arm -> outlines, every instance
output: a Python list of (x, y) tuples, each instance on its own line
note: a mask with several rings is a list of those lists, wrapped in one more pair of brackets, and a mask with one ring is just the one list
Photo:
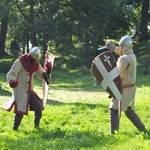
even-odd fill
[(20, 61), (18, 58), (13, 64), (9, 71), (10, 72), (8, 72), (6, 77), (8, 82), (9, 82), (10, 87), (14, 88), (17, 87), (17, 86), (19, 82), (18, 80), (17, 82), (17, 77), (19, 72), (21, 68)]
[(49, 80), (52, 69), (52, 63), (51, 62), (47, 62), (45, 66), (45, 73), (44, 71), (43, 76), (47, 84), (49, 84)]
[(49, 80), (51, 71), (52, 70), (52, 66), (51, 62), (47, 62), (46, 65), (45, 69), (44, 70), (40, 64), (39, 67), (37, 71), (36, 70), (36, 75), (40, 78), (45, 80), (47, 84), (49, 84)]
[(117, 61), (117, 65), (119, 72), (120, 75), (123, 73), (128, 66), (129, 64), (125, 58), (126, 57), (122, 56), (120, 57), (119, 57)]
[(43, 74), (45, 71), (41, 65), (39, 65), (39, 67), (37, 71), (35, 72), (38, 77), (38, 78), (43, 79)]
[(116, 53), (120, 56), (122, 55), (120, 47), (117, 47), (112, 41), (108, 41), (105, 46), (108, 47), (106, 48)]

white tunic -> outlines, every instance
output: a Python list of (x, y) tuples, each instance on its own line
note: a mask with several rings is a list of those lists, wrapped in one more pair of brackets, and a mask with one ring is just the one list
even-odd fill
[[(120, 75), (121, 81), (123, 86), (133, 85), (132, 87), (122, 88), (122, 94), (121, 105), (121, 109), (122, 111), (126, 111), (129, 106), (131, 106), (131, 109), (134, 109), (134, 98), (136, 91), (136, 86), (134, 85), (136, 81), (136, 67), (137, 63), (136, 56), (134, 54), (132, 49), (128, 49), (128, 50), (123, 52), (123, 54), (119, 57), (117, 61), (117, 65)], [(118, 109), (118, 101), (116, 99), (112, 99), (112, 103), (111, 101), (109, 108), (114, 109)], [(114, 51), (119, 54), (117, 50)]]
[[(19, 113), (27, 115), (28, 114), (28, 110), (30, 94), (33, 90), (33, 85), (32, 83), (34, 74), (35, 73), (31, 74), (25, 70), (21, 63), (19, 59), (17, 59), (12, 66), (7, 74), (7, 78), (8, 82), (12, 79), (16, 78), (15, 80), (19, 81), (19, 82), (16, 88), (13, 88), (12, 97), (12, 98), (14, 101), (14, 111), (15, 113)], [(40, 64), (36, 72), (35, 72), (38, 77), (42, 79), (43, 77), (43, 73), (44, 71)]]

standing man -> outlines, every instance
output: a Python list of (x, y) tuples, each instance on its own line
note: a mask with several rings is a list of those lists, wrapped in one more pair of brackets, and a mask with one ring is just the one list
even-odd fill
[(23, 55), (15, 61), (7, 74), (7, 79), (11, 88), (13, 88), (12, 96), (12, 100), (9, 108), (3, 107), (5, 109), (9, 111), (11, 110), (14, 105), (14, 110), (15, 114), (14, 121), (13, 130), (18, 130), (18, 128), (22, 120), (23, 116), (24, 115), (28, 115), (28, 109), (32, 110), (35, 112), (34, 117), (34, 127), (37, 128), (39, 127), (41, 116), (42, 118), (42, 113), (43, 107), (41, 99), (38, 96), (33, 90), (33, 84), (32, 84), (34, 73), (39, 77), (39, 78), (48, 80), (52, 69), (52, 64), (51, 62), (47, 62), (45, 71), (42, 67), (39, 62), (41, 57), (41, 51), (38, 47), (34, 47), (29, 53)]
[[(134, 125), (138, 130), (142, 132), (146, 132), (145, 126), (141, 120), (140, 120), (139, 116), (135, 113), (134, 108), (134, 99), (136, 91), (136, 68), (137, 62), (135, 54), (133, 52), (133, 48), (132, 50), (133, 45), (132, 40), (129, 36), (126, 36), (122, 37), (119, 43), (119, 45), (117, 48), (116, 46), (112, 41), (108, 41), (106, 44), (106, 47), (112, 51), (116, 52), (120, 57), (118, 58), (117, 62), (117, 66), (119, 71), (122, 84), (122, 94), (121, 107), (121, 111), (124, 111), (127, 117)], [(111, 130), (111, 134), (114, 134), (116, 130), (119, 130), (119, 126), (118, 109), (118, 102), (117, 100), (113, 98), (111, 103), (110, 104), (109, 109), (110, 107), (110, 120)]]
[(11, 43), (10, 48), (11, 53), (12, 53), (14, 58), (12, 59), (14, 60), (18, 57), (20, 50), (20, 45), (18, 41), (14, 39)]

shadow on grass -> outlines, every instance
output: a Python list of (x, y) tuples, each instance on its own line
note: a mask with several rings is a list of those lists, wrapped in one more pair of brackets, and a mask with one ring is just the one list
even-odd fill
[(79, 103), (80, 102), (70, 103), (72, 102), (69, 103), (57, 101), (55, 100), (56, 101), (52, 100), (48, 100), (47, 103), (47, 105), (53, 105), (54, 107), (54, 105), (58, 106), (69, 105), (73, 105), (78, 107), (82, 110), (83, 109), (84, 111), (85, 107), (91, 108), (89, 109), (93, 109), (97, 107), (100, 107), (105, 109), (108, 110), (108, 106), (101, 104), (96, 104), (82, 103), (83, 102)]
[[(99, 147), (104, 146), (104, 148), (107, 144), (111, 144), (110, 143), (106, 141), (111, 141), (109, 140), (113, 138), (112, 137), (104, 134), (105, 133), (101, 133), (81, 132), (72, 133), (71, 135), (66, 135), (66, 133), (58, 130), (57, 132), (57, 130), (50, 132), (45, 132), (45, 130), (43, 136), (42, 134), (42, 139), (50, 140), (48, 139), (54, 140), (59, 138), (59, 143), (58, 141), (57, 146), (58, 150), (60, 147), (64, 149), (64, 148), (71, 149), (78, 149), (82, 148), (91, 149), (97, 146)], [(43, 134), (43, 131), (42, 132)], [(65, 147), (62, 147), (63, 146)]]
[[(66, 135), (66, 133), (57, 129), (51, 131), (43, 130), (45, 129), (41, 129), (36, 131), (31, 132), (21, 131), (23, 135), (28, 135), (26, 136), (21, 137), (21, 139), (17, 138), (17, 135), (18, 133), (19, 136), (20, 132), (16, 131), (15, 132), (17, 133), (12, 133), (11, 131), (11, 134), (15, 134), (16, 138), (14, 138), (3, 136), (1, 138), (1, 148), (8, 149), (17, 149), (17, 148), (26, 150), (31, 148), (32, 146), (32, 149), (41, 150), (50, 149), (57, 150), (70, 149), (79, 150), (83, 148), (84, 149), (95, 149), (95, 147), (101, 148), (102, 147), (110, 147), (108, 146), (112, 143), (114, 143), (118, 140), (116, 138), (109, 135), (105, 135), (104, 133), (99, 133), (83, 132), (76, 132), (69, 135)], [(29, 139), (28, 134), (32, 134), (31, 135)]]

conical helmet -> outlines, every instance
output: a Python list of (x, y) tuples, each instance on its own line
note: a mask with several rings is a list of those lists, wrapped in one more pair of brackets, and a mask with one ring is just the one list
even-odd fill
[(33, 47), (31, 51), (29, 52), (31, 57), (35, 59), (37, 62), (41, 57), (41, 50), (37, 47)]
[(122, 37), (119, 43), (119, 46), (129, 48), (129, 49), (133, 47), (132, 39), (128, 36), (123, 36), (125, 37)]

